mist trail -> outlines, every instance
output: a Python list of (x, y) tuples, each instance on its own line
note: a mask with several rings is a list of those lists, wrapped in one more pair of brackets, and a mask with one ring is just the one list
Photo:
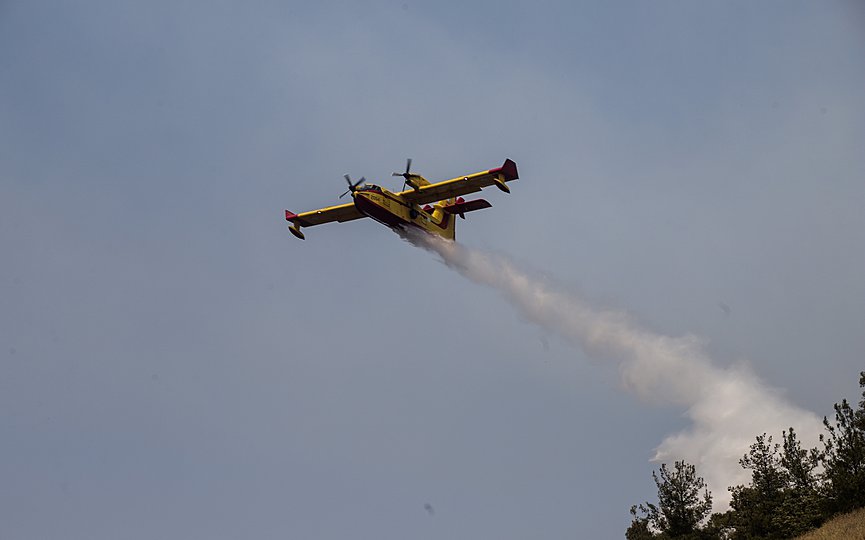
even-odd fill
[(717, 367), (704, 350), (701, 340), (695, 336), (669, 337), (639, 327), (623, 312), (594, 309), (584, 300), (520, 269), (505, 256), (479, 251), (417, 231), (406, 231), (402, 236), (412, 244), (437, 254), (443, 263), (474, 282), (495, 288), (529, 320), (563, 337), (592, 356), (616, 363), (624, 387), (646, 401), (653, 403), (668, 403), (682, 406), (692, 425), (680, 432), (668, 436), (657, 446), (653, 460), (670, 463), (676, 459), (683, 459), (695, 465), (713, 493), (716, 509), (726, 507), (730, 499), (727, 487), (750, 482), (749, 473), (741, 468), (738, 461), (758, 435), (766, 432), (778, 439), (782, 430), (793, 426), (805, 447), (815, 445), (823, 424), (817, 416), (788, 402), (779, 391), (764, 384), (745, 366)]

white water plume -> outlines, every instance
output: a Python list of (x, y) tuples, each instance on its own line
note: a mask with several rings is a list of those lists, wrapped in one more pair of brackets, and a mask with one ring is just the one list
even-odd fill
[(529, 320), (581, 347), (588, 355), (617, 363), (623, 386), (644, 400), (655, 403), (670, 403), (684, 407), (692, 426), (667, 437), (657, 446), (653, 461), (670, 463), (679, 458), (695, 465), (713, 492), (716, 509), (726, 507), (730, 499), (727, 487), (750, 482), (750, 475), (737, 463), (758, 435), (766, 432), (778, 439), (781, 431), (793, 426), (806, 448), (815, 445), (823, 424), (817, 416), (788, 402), (779, 391), (765, 385), (745, 366), (725, 367), (715, 366), (704, 350), (700, 339), (693, 336), (673, 337), (661, 335), (639, 327), (623, 312), (594, 309), (584, 300), (520, 269), (507, 257), (471, 249), (456, 243), (416, 231), (406, 231), (402, 236), (411, 243), (439, 255), (444, 263), (474, 282), (495, 288)]

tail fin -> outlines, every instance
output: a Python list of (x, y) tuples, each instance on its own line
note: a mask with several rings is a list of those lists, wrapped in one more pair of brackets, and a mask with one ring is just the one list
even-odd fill
[(466, 201), (461, 197), (437, 203), (433, 214), (434, 218), (440, 220), (443, 231), (439, 234), (448, 239), (455, 240), (456, 215), (465, 219), (465, 213), (491, 207), (490, 203), (482, 199), (478, 199), (470, 201)]

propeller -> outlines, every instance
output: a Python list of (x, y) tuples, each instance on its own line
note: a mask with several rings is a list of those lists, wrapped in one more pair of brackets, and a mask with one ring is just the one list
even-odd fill
[(357, 182), (353, 183), (352, 182), (348, 174), (345, 174), (344, 177), (348, 185), (348, 190), (342, 194), (338, 197), (341, 198), (347, 194), (356, 190), (357, 186), (365, 182), (365, 177), (361, 177)]
[(417, 177), (418, 175), (410, 173), (410, 169), (412, 161), (412, 158), (407, 158), (406, 169), (404, 173), (394, 172), (391, 176), (399, 176), (404, 178), (404, 184), (402, 189), (405, 190), (405, 187), (410, 177)]

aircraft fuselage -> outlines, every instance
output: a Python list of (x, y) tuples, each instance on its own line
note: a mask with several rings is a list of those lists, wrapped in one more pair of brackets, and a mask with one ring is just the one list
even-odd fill
[(383, 188), (373, 185), (366, 185), (352, 193), (355, 207), (363, 214), (391, 228), (403, 228), (407, 226), (414, 226), (425, 230), (431, 233), (453, 239), (453, 220), (452, 215), (444, 211), (439, 203), (433, 207), (428, 205), (423, 208), (416, 204), (410, 204), (397, 195)]

